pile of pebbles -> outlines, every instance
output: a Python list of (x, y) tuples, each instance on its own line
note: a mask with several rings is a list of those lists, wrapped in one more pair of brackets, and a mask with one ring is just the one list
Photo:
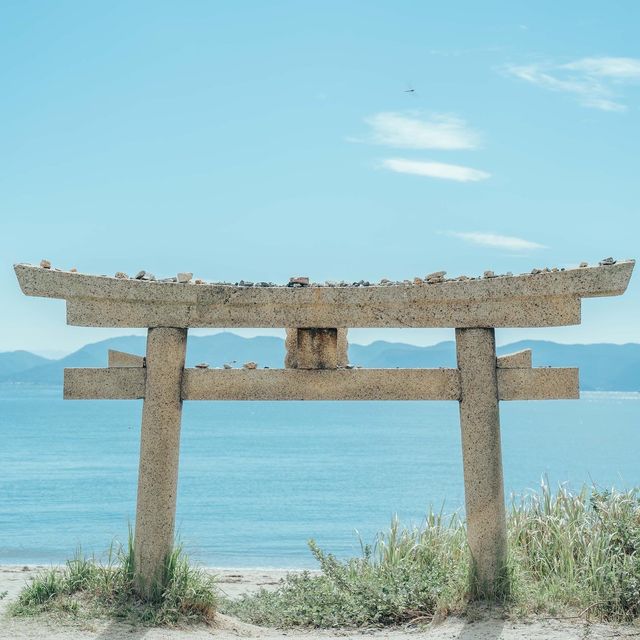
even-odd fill
[[(358, 287), (418, 286), (444, 283), (445, 282), (464, 281), (513, 277), (514, 273), (497, 274), (490, 270), (485, 271), (483, 276), (477, 277), (462, 275), (452, 278), (446, 278), (446, 271), (439, 271), (428, 274), (423, 277), (416, 277), (399, 281), (395, 281), (383, 278), (377, 283), (364, 280), (353, 282), (328, 280), (323, 283), (310, 282), (309, 277), (303, 276), (291, 277), (288, 283), (283, 285), (265, 281), (254, 282), (241, 280), (237, 282), (206, 282), (200, 279), (193, 279), (193, 272), (180, 272), (175, 276), (159, 279), (152, 273), (142, 269), (132, 278), (124, 272), (116, 272), (113, 277), (120, 279), (131, 279), (150, 282), (161, 283), (192, 284), (208, 284), (218, 286), (227, 286), (253, 288), (268, 288), (283, 287), (292, 288), (321, 287), (340, 288), (349, 287), (353, 288)], [(528, 272), (519, 275), (537, 275), (542, 273), (563, 272), (565, 268), (546, 268), (535, 268)], [(610, 256), (598, 262), (598, 266), (608, 266), (616, 264), (616, 260)], [(40, 263), (40, 267), (44, 269), (52, 269), (51, 261), (44, 259)], [(578, 268), (585, 268), (590, 265), (586, 262), (581, 262)], [(76, 273), (78, 269), (72, 268), (70, 272)]]
[[(257, 363), (253, 361), (248, 361), (250, 362), (246, 362), (242, 365), (242, 369), (249, 370), (255, 370), (259, 368)], [(235, 360), (231, 363), (224, 363), (222, 367), (213, 367), (216, 369), (230, 370), (234, 368)], [(205, 362), (202, 362), (195, 365), (195, 368), (200, 369), (209, 369), (211, 368), (209, 364)], [(264, 369), (269, 369), (269, 367), (265, 365)]]

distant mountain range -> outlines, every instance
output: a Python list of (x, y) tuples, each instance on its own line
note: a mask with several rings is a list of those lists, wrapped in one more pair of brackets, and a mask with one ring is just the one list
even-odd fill
[[(546, 341), (526, 340), (499, 347), (497, 353), (502, 354), (532, 347), (534, 366), (580, 367), (581, 390), (620, 391), (640, 391), (640, 344), (562, 344)], [(127, 336), (114, 338), (87, 345), (66, 357), (54, 360), (41, 357), (26, 351), (0, 353), (0, 383), (62, 384), (64, 367), (103, 367), (107, 365), (107, 350), (112, 349), (143, 355), (145, 350), (145, 336)], [(250, 360), (272, 368), (282, 367), (285, 353), (284, 342), (280, 337), (263, 337), (245, 338), (232, 333), (221, 333), (207, 336), (189, 336), (187, 366), (207, 361), (213, 368), (234, 360), (237, 367)], [(373, 368), (388, 368), (455, 367), (455, 346), (452, 341), (424, 347), (400, 343), (379, 341), (366, 345), (350, 344), (349, 355), (351, 363)]]

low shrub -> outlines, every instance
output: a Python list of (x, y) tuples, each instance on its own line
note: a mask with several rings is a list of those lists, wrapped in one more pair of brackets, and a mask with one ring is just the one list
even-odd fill
[(255, 594), (224, 602), (223, 611), (255, 624), (274, 626), (345, 627), (398, 624), (431, 616), (436, 609), (460, 603), (463, 599), (469, 565), (464, 527), (457, 517), (445, 521), (441, 515), (431, 514), (422, 528), (402, 529), (395, 518), (389, 531), (378, 536), (373, 546), (363, 546), (362, 556), (343, 562), (319, 549), (313, 541), (308, 544), (322, 571), (321, 575), (289, 574), (276, 591), (262, 590)]
[[(509, 557), (500, 603), (513, 616), (544, 612), (556, 615), (569, 613), (600, 620), (627, 621), (640, 617), (640, 497), (637, 489), (625, 492), (599, 490), (585, 487), (576, 494), (562, 486), (554, 493), (544, 481), (541, 491), (513, 500), (508, 514)], [(361, 557), (343, 561), (321, 550), (311, 540), (310, 547), (321, 568), (321, 575), (289, 574), (275, 591), (262, 590), (254, 594), (221, 602), (221, 610), (256, 624), (284, 627), (303, 626), (307, 627), (376, 626), (431, 619), (436, 613), (463, 613), (474, 596), (464, 522), (456, 516), (446, 520), (442, 516), (431, 513), (421, 528), (403, 529), (395, 519), (388, 532), (379, 535), (372, 547), (364, 546)]]
[(80, 614), (121, 619), (136, 623), (156, 626), (180, 624), (192, 622), (211, 622), (215, 615), (217, 600), (215, 578), (204, 571), (190, 565), (180, 546), (169, 554), (165, 562), (162, 587), (155, 590), (149, 599), (140, 599), (135, 589), (133, 565), (133, 547), (131, 538), (127, 549), (110, 550), (106, 564), (85, 558), (80, 552), (63, 567), (49, 569), (36, 576), (21, 592), (16, 602), (11, 605), (9, 612), (16, 616), (29, 616), (44, 613), (76, 616)]

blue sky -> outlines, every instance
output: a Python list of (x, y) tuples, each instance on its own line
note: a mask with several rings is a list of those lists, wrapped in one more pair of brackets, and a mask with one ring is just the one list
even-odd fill
[[(4, 0), (0, 5), (0, 220), (1, 350), (65, 351), (119, 332), (65, 326), (63, 302), (23, 297), (14, 278), (11, 263), (50, 259), (54, 265), (97, 274), (148, 269), (160, 276), (187, 269), (208, 280), (260, 279), (284, 282), (292, 275), (308, 275), (314, 279), (403, 279), (445, 268), (452, 275), (528, 271), (533, 267), (593, 263), (604, 257), (639, 257), (639, 204), (640, 4), (636, 2), (218, 2), (108, 2)], [(581, 327), (498, 332), (500, 342), (524, 337), (547, 338), (565, 342), (639, 342), (640, 286), (637, 274), (624, 298), (586, 300)], [(359, 330), (353, 339), (364, 342), (379, 338), (427, 344), (452, 337), (450, 330)]]

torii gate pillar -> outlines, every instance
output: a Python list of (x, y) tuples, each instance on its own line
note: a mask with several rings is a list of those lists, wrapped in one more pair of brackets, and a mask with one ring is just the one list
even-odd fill
[(162, 575), (167, 557), (174, 547), (174, 537), (182, 404), (181, 392), (186, 350), (187, 329), (179, 328), (158, 327), (148, 329), (146, 356), (146, 390), (143, 404), (134, 550), (135, 573), (139, 592), (150, 597), (155, 586), (163, 583)]
[(495, 331), (489, 328), (472, 328), (468, 329), (456, 329), (456, 347), (458, 367), (460, 374), (460, 398), (459, 403), (468, 541), (472, 558), (473, 585), (477, 595), (493, 597), (500, 589), (505, 577), (507, 546), (506, 521), (501, 448)]

